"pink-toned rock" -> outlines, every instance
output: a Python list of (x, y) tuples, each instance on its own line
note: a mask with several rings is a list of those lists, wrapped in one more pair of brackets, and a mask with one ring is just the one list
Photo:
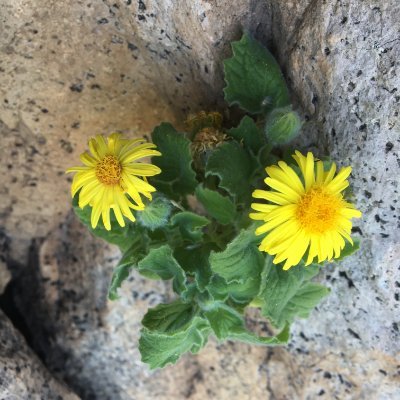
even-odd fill
[[(44, 353), (47, 366), (86, 398), (116, 399), (183, 398), (251, 399), (256, 398), (294, 399), (298, 398), (391, 399), (399, 397), (399, 281), (400, 234), (399, 225), (399, 80), (398, 75), (399, 45), (398, 34), (399, 4), (395, 0), (342, 2), (294, 1), (160, 1), (46, 2), (5, 0), (0, 6), (0, 174), (0, 225), (10, 240), (10, 258), (28, 266), (28, 247), (34, 239), (39, 258), (24, 269), (16, 283), (20, 308), (33, 335), (34, 348)], [(131, 135), (149, 134), (153, 126), (165, 119), (180, 125), (188, 112), (222, 107), (222, 77), (221, 60), (230, 54), (229, 41), (238, 39), (243, 26), (270, 47), (284, 69), (297, 108), (307, 117), (299, 147), (310, 145), (319, 156), (330, 154), (340, 164), (353, 166), (354, 199), (364, 215), (353, 231), (362, 238), (362, 250), (339, 267), (327, 267), (319, 279), (332, 288), (332, 293), (307, 321), (297, 321), (293, 327), (293, 338), (288, 349), (268, 349), (228, 343), (220, 345), (213, 341), (197, 356), (185, 356), (176, 366), (150, 373), (139, 360), (137, 342), (140, 319), (148, 307), (164, 299), (171, 293), (160, 283), (145, 280), (134, 274), (123, 290), (121, 301), (107, 304), (105, 295), (111, 272), (119, 256), (115, 250), (94, 239), (67, 216), (70, 207), (69, 178), (63, 171), (76, 162), (90, 135), (118, 130)]]

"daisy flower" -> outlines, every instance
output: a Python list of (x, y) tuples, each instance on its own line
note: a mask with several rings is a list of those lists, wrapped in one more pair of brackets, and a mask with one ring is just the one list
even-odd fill
[(276, 165), (265, 168), (268, 175), (264, 182), (273, 190), (254, 190), (253, 198), (267, 200), (270, 203), (254, 203), (250, 206), (257, 212), (250, 214), (250, 218), (266, 222), (255, 230), (257, 235), (265, 235), (259, 247), (260, 250), (276, 256), (273, 261), (276, 264), (285, 261), (283, 269), (287, 269), (298, 264), (306, 253), (306, 265), (311, 264), (316, 257), (319, 263), (339, 257), (345, 245), (345, 239), (353, 244), (350, 234), (352, 226), (351, 218), (361, 218), (361, 213), (343, 198), (342, 191), (349, 186), (348, 177), (351, 172), (351, 167), (342, 168), (335, 177), (336, 165), (333, 163), (328, 171), (325, 171), (323, 161), (315, 160), (312, 153), (308, 152), (306, 157), (297, 150), (293, 156), (301, 171), (301, 178), (295, 170), (282, 161)]
[(161, 155), (154, 144), (148, 143), (143, 139), (126, 140), (119, 133), (113, 133), (107, 139), (100, 135), (90, 139), (88, 143), (91, 155), (86, 151), (79, 157), (85, 166), (69, 168), (66, 173), (72, 172), (76, 174), (73, 179), (71, 190), (72, 198), (79, 190), (79, 207), (82, 208), (89, 204), (92, 208), (91, 217), (91, 227), (96, 228), (101, 214), (104, 225), (107, 230), (111, 230), (110, 215), (110, 209), (112, 209), (120, 226), (125, 227), (124, 216), (134, 222), (135, 218), (131, 210), (141, 210), (145, 208), (141, 195), (151, 200), (152, 194), (156, 189), (147, 182), (146, 177), (158, 174), (162, 171), (156, 165), (136, 162), (141, 158)]

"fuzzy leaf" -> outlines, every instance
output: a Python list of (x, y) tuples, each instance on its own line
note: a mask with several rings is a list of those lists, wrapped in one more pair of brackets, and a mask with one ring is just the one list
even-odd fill
[(251, 302), (260, 291), (261, 278), (260, 274), (264, 264), (264, 260), (263, 256), (256, 247), (257, 240), (252, 230), (242, 231), (222, 252), (212, 252), (210, 256), (210, 262), (212, 271), (217, 275), (212, 278), (206, 289), (215, 300), (225, 301), (228, 295), (237, 303), (243, 304)]
[(264, 259), (263, 256), (258, 249), (256, 244), (258, 240), (251, 229), (243, 231), (228, 245), (224, 251), (220, 252), (211, 252), (210, 261), (212, 271), (225, 279), (228, 284), (234, 282), (242, 284), (250, 278), (255, 278), (259, 275), (264, 263)]
[(114, 269), (110, 285), (108, 291), (108, 298), (111, 300), (117, 300), (119, 297), (117, 291), (121, 286), (124, 280), (128, 278), (131, 269), (137, 266), (138, 260), (142, 258), (145, 254), (147, 250), (147, 245), (145, 236), (136, 236), (131, 244), (131, 247), (127, 250), (126, 250), (116, 268)]
[(291, 110), (291, 107), (285, 107), (283, 108), (275, 109), (268, 115), (265, 127), (265, 133), (267, 138), (271, 143), (276, 144), (285, 144), (294, 139), (299, 133), (302, 126), (302, 122), (299, 116), (296, 112)]
[(282, 345), (287, 343), (289, 338), (289, 325), (286, 326), (277, 336), (263, 337), (258, 336), (246, 329), (242, 316), (236, 311), (230, 307), (224, 304), (221, 304), (204, 313), (207, 318), (213, 331), (218, 339), (222, 340), (227, 339), (233, 339), (253, 344), (266, 345), (272, 346), (275, 345)]
[(203, 236), (202, 228), (209, 224), (211, 221), (204, 217), (188, 211), (184, 211), (176, 214), (171, 218), (171, 225), (178, 227), (180, 231), (183, 238), (190, 241), (196, 242), (201, 240)]
[(120, 288), (122, 284), (128, 277), (129, 276), (132, 265), (128, 264), (121, 264), (123, 265), (119, 265), (114, 269), (111, 282), (108, 291), (108, 298), (111, 300), (116, 300), (120, 298), (120, 297), (117, 292), (119, 288)]
[(187, 274), (195, 277), (195, 281), (198, 288), (202, 293), (209, 281), (212, 274), (209, 262), (210, 246), (206, 245), (203, 245), (198, 247), (193, 248), (192, 246), (186, 247), (177, 248), (174, 254), (179, 263)]
[(228, 224), (232, 222), (236, 214), (236, 210), (234, 205), (228, 197), (224, 196), (219, 193), (215, 191), (204, 188), (201, 184), (196, 189), (195, 193), (197, 198), (203, 205), (208, 214), (222, 224)]
[(233, 57), (224, 61), (225, 80), (227, 84), (224, 90), (226, 101), (231, 105), (237, 104), (244, 110), (254, 114), (261, 113), (269, 108), (283, 107), (289, 104), (289, 97), (287, 87), (279, 66), (273, 56), (268, 50), (255, 40), (251, 38), (248, 34), (244, 34), (239, 42), (232, 42)]
[(252, 171), (252, 164), (249, 154), (236, 142), (232, 141), (221, 145), (213, 151), (208, 160), (206, 167), (206, 176), (215, 175), (220, 179), (219, 187), (227, 191), (238, 202), (245, 202), (249, 201), (251, 193), (250, 184), (249, 182)]
[(273, 265), (271, 256), (267, 256), (264, 268), (261, 289), (258, 299), (262, 302), (261, 310), (263, 315), (269, 319), (276, 328), (281, 328), (287, 323), (291, 323), (295, 317), (307, 317), (312, 310), (320, 301), (324, 297), (331, 291), (328, 288), (310, 281), (319, 271), (319, 265), (311, 265), (307, 267), (300, 265), (293, 267), (286, 271), (282, 270), (282, 265)]
[(186, 288), (185, 284), (186, 280), (185, 273), (173, 256), (171, 248), (167, 245), (164, 245), (160, 247), (151, 249), (145, 257), (138, 262), (138, 269), (144, 276), (160, 278), (164, 280), (173, 279), (173, 287), (176, 293), (182, 293)]
[(199, 351), (207, 342), (210, 330), (207, 320), (197, 316), (192, 304), (183, 303), (179, 300), (170, 304), (162, 304), (153, 309), (149, 310), (143, 319), (143, 328), (141, 331), (141, 337), (139, 341), (139, 349), (142, 357), (142, 361), (148, 363), (151, 369), (157, 368), (161, 368), (170, 363), (174, 363), (179, 359), (181, 355), (188, 351), (195, 353)]
[(161, 191), (173, 198), (177, 200), (180, 196), (192, 193), (197, 185), (196, 176), (194, 171), (191, 166), (193, 161), (190, 148), (190, 140), (186, 138), (183, 134), (177, 132), (171, 124), (163, 123), (155, 128), (152, 134), (152, 140), (157, 146), (162, 155), (157, 157), (152, 157), (152, 163), (161, 169), (161, 173), (155, 177), (151, 178), (151, 182)]
[(232, 299), (237, 303), (243, 304), (247, 304), (253, 300), (257, 295), (259, 291), (260, 287), (260, 276), (259, 271), (255, 267), (254, 276), (247, 279), (243, 283), (233, 282), (227, 284), (227, 292)]
[(265, 142), (261, 134), (259, 129), (253, 119), (248, 116), (244, 116), (240, 123), (238, 127), (232, 128), (228, 131), (229, 136), (234, 137), (238, 142), (243, 142), (246, 147), (252, 150), (253, 154), (257, 154)]
[(170, 216), (172, 207), (171, 202), (163, 196), (157, 194), (152, 201), (148, 203), (143, 211), (137, 211), (136, 216), (139, 223), (143, 226), (151, 230), (159, 228), (166, 225)]
[(228, 290), (228, 285), (224, 279), (218, 275), (213, 275), (209, 283), (206, 288), (208, 293), (215, 302), (225, 302), (228, 298), (229, 295)]
[(167, 304), (159, 304), (154, 308), (150, 308), (145, 315), (142, 321), (143, 327), (153, 332), (162, 333), (167, 333), (171, 334), (181, 330), (185, 330), (191, 323), (195, 313), (195, 309), (191, 303), (185, 303), (180, 300), (175, 301), (175, 302)]
[(243, 283), (240, 283), (233, 281), (228, 284), (223, 278), (218, 275), (213, 275), (206, 288), (211, 297), (216, 301), (220, 301), (225, 302), (229, 296), (237, 305), (245, 305), (250, 303), (257, 295), (260, 289), (260, 274), (256, 272), (254, 277), (247, 278)]

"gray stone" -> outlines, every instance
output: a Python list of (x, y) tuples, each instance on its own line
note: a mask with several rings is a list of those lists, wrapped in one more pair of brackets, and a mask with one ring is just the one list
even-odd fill
[(9, 259), (9, 240), (0, 229), (0, 296), (6, 288), (12, 277), (9, 269), (7, 263)]
[[(121, 0), (67, 4), (53, 0), (44, 7), (38, 2), (4, 0), (0, 6), (0, 92), (2, 96), (0, 107), (0, 168), (3, 184), (0, 188), (0, 223), (11, 240), (10, 256), (26, 265), (29, 245), (34, 238), (38, 252), (37, 268), (25, 271), (35, 295), (23, 294), (29, 285), (20, 284), (20, 309), (24, 311), (34, 336), (34, 348), (45, 353), (46, 365), (87, 398), (137, 399), (204, 398), (232, 399), (275, 398), (296, 398), (391, 399), (399, 397), (399, 264), (400, 249), (399, 208), (399, 80), (398, 76), (400, 4), (395, 0), (342, 2), (241, 0), (234, 2), (182, 1), (134, 2)], [(119, 255), (112, 248), (94, 240), (66, 216), (69, 209), (69, 177), (64, 177), (64, 169), (75, 164), (90, 135), (118, 130), (131, 135), (148, 134), (153, 126), (166, 119), (180, 127), (188, 112), (222, 107), (222, 79), (221, 60), (229, 55), (229, 41), (239, 38), (243, 26), (270, 47), (283, 67), (297, 108), (308, 116), (298, 148), (311, 148), (320, 156), (328, 154), (341, 165), (353, 165), (353, 197), (364, 217), (355, 223), (355, 234), (362, 237), (362, 250), (339, 267), (327, 267), (319, 279), (333, 289), (331, 294), (308, 320), (294, 323), (292, 343), (285, 349), (268, 349), (232, 343), (218, 344), (213, 341), (197, 356), (185, 356), (176, 366), (151, 373), (139, 360), (137, 342), (140, 319), (148, 307), (168, 298), (170, 291), (164, 285), (133, 276), (125, 286), (120, 301), (107, 304), (105, 294), (111, 271)], [(248, 323), (260, 327), (256, 315)]]
[(30, 348), (26, 344), (25, 340), (22, 336), (14, 327), (2, 311), (0, 311), (0, 395), (1, 399), (13, 400), (22, 399), (51, 399), (78, 400), (79, 398), (65, 386), (54, 379)]
[(0, 259), (0, 295), (3, 293), (6, 287), (10, 281), (11, 279), (11, 274), (8, 268), (6, 263)]

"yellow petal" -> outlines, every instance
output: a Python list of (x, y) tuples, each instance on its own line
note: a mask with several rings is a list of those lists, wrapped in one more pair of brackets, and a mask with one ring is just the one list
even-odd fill
[(120, 156), (120, 162), (121, 162), (123, 166), (137, 159), (146, 157), (153, 156), (161, 155), (160, 151), (154, 150), (156, 146), (154, 144), (150, 143), (145, 143), (135, 147), (131, 150), (122, 156)]
[(265, 220), (265, 216), (268, 214), (262, 213), (249, 213), (249, 217), (254, 220)]
[(315, 183), (314, 162), (314, 158), (312, 153), (308, 151), (307, 155), (305, 169), (304, 173), (305, 187), (306, 191), (310, 189), (314, 184)]
[(262, 198), (266, 200), (268, 200), (274, 203), (282, 205), (289, 204), (291, 203), (289, 199), (285, 195), (275, 192), (270, 192), (262, 190), (255, 190), (253, 193), (253, 197), (256, 198)]
[(303, 232), (305, 231), (300, 231), (299, 235), (298, 236), (295, 241), (293, 241), (291, 248), (291, 256), (289, 257), (291, 265), (293, 266), (298, 264), (299, 263), (306, 252), (310, 242), (310, 238)]
[(99, 202), (93, 206), (91, 214), (91, 225), (94, 230), (97, 226), (101, 212), (102, 208), (101, 207), (101, 203)]
[(89, 170), (82, 172), (78, 172), (74, 177), (71, 187), (71, 191), (72, 197), (74, 197), (78, 190), (84, 185), (86, 185), (92, 183), (99, 183), (96, 178), (95, 174), (93, 170)]
[(128, 142), (121, 150), (118, 155), (120, 160), (127, 154), (129, 153), (139, 144), (146, 142), (145, 139), (141, 138), (137, 138), (139, 139), (128, 140), (127, 142)]
[(318, 161), (316, 164), (316, 184), (319, 185), (323, 184), (324, 178), (325, 178), (324, 169), (324, 165), (322, 161)]
[(293, 188), (301, 194), (304, 193), (304, 186), (301, 180), (294, 170), (290, 167), (284, 162), (279, 160), (278, 164), (280, 168), (284, 171), (286, 175), (290, 180), (292, 184)]
[(329, 184), (332, 180), (335, 174), (336, 170), (336, 164), (334, 163), (333, 162), (329, 171), (324, 173), (324, 185), (325, 185)]
[(251, 206), (251, 208), (257, 211), (263, 212), (264, 213), (268, 213), (274, 210), (279, 206), (275, 205), (266, 204), (258, 203), (252, 203)]
[(295, 191), (288, 186), (288, 185), (277, 180), (272, 178), (265, 178), (265, 183), (271, 187), (279, 192), (280, 192), (292, 202), (296, 202), (300, 197), (300, 194)]
[(295, 153), (296, 154), (292, 156), (295, 160), (299, 167), (304, 177), (305, 174), (306, 168), (306, 157), (302, 155), (299, 151), (296, 150)]
[(122, 211), (123, 215), (133, 222), (135, 221), (135, 218), (132, 213), (129, 207), (130, 202), (129, 202), (123, 194), (117, 194), (116, 197), (116, 203), (118, 204)]
[(350, 208), (343, 208), (342, 210), (341, 208), (340, 214), (344, 217), (349, 219), (354, 218), (361, 218), (362, 214), (359, 210)]
[(103, 207), (102, 212), (102, 218), (105, 229), (109, 231), (111, 230), (110, 213), (110, 209), (108, 208)]
[(85, 152), (80, 155), (80, 157), (81, 161), (86, 165), (92, 168), (93, 168), (96, 166), (97, 162), (98, 161), (87, 153)]
[(133, 163), (123, 166), (123, 167), (126, 172), (133, 175), (140, 176), (153, 176), (158, 174), (161, 173), (161, 169), (155, 165), (142, 163)]
[(83, 187), (79, 194), (79, 207), (83, 208), (84, 207), (89, 204), (96, 195), (99, 189), (99, 183), (95, 181), (93, 181)]

